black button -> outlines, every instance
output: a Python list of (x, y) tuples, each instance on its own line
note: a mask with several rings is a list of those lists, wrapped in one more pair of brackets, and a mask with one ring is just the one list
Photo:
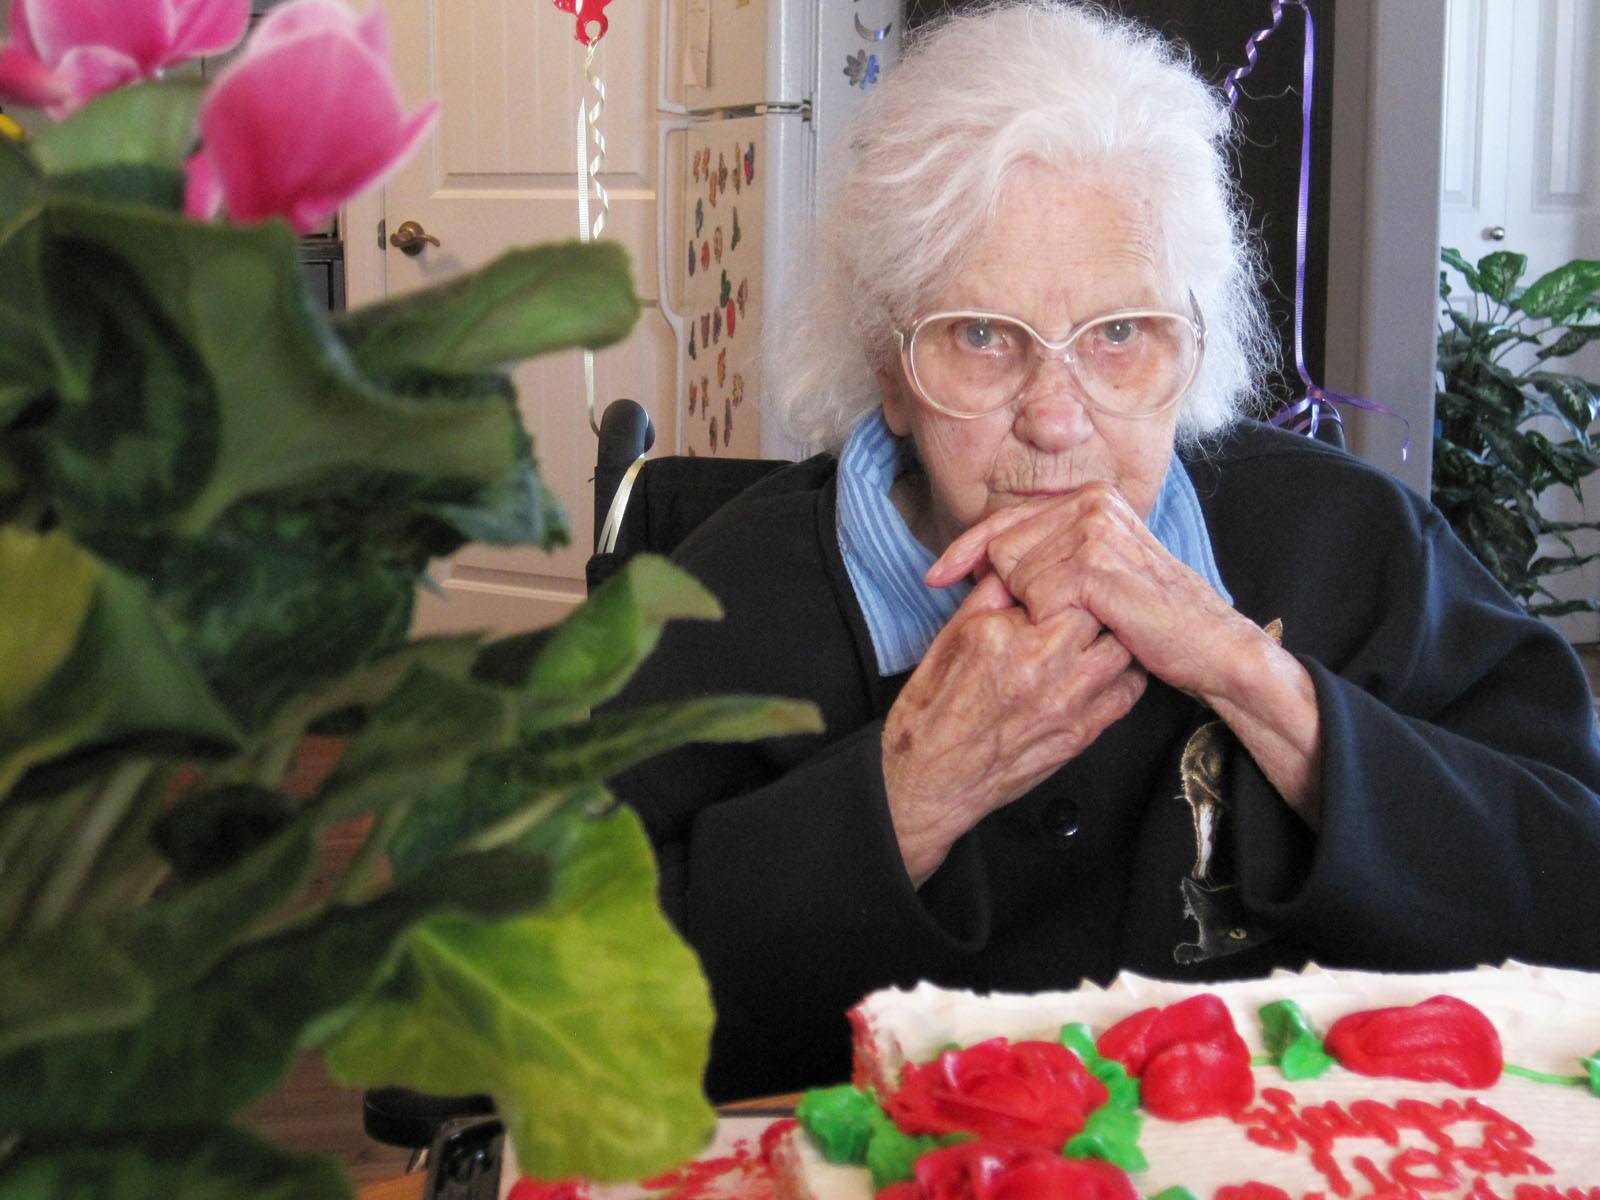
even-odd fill
[(1064, 841), (1074, 838), (1080, 831), (1080, 807), (1077, 801), (1070, 797), (1061, 796), (1050, 800), (1040, 812), (1040, 823), (1047, 832)]

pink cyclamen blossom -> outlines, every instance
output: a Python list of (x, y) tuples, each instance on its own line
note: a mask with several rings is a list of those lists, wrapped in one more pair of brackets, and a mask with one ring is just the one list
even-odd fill
[(201, 148), (188, 162), (187, 212), (204, 219), (222, 212), (242, 224), (283, 216), (301, 233), (319, 227), (346, 200), (382, 179), (407, 158), (430, 131), (438, 111), (437, 100), (407, 117), (389, 64), (386, 26), (382, 10), (376, 4), (362, 17), (338, 0), (294, 0), (267, 15), (238, 59), (223, 73), (204, 101), (200, 113)]
[(9, 11), (11, 41), (0, 47), (0, 99), (46, 107), (54, 117), (64, 116), (100, 94), (194, 57), (225, 52), (240, 41), (249, 19), (249, 0), (11, 0)]

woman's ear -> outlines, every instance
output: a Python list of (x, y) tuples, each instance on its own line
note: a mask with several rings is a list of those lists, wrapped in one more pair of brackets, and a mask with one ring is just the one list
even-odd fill
[(911, 418), (912, 408), (916, 401), (909, 391), (909, 387), (898, 370), (878, 368), (875, 372), (882, 398), (882, 408), (886, 425), (895, 436), (905, 438), (911, 434)]

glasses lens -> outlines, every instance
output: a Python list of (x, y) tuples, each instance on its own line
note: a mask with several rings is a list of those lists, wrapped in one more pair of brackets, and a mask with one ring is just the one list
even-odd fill
[(1033, 336), (1018, 323), (1000, 316), (947, 315), (923, 321), (913, 337), (910, 350), (912, 368), (921, 387), (935, 403), (953, 412), (984, 413), (1006, 406), (1026, 382), (1033, 362)]
[(1086, 323), (1074, 336), (1069, 352), (1075, 374), (1093, 406), (1116, 415), (1145, 415), (1160, 411), (1176, 400), (1190, 381), (1198, 358), (1198, 344), (1193, 328), (1187, 321), (1172, 315), (1112, 316)]
[[(1076, 330), (1064, 352), (1088, 405), (1099, 411), (1124, 416), (1148, 415), (1161, 411), (1177, 400), (1192, 378), (1200, 351), (1193, 325), (1176, 315), (1112, 315), (1093, 320)], [(1040, 357), (1053, 357), (1020, 322), (998, 315), (952, 314), (933, 317), (920, 324), (910, 344), (911, 366), (920, 387), (935, 404), (948, 411), (966, 414), (988, 413), (1011, 403), (1028, 383)]]

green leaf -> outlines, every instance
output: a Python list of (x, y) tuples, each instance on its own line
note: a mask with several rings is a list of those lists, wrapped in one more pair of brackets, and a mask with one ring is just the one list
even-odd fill
[(1565, 358), (1577, 353), (1600, 336), (1600, 326), (1578, 326), (1566, 329), (1556, 341), (1538, 351), (1536, 357), (1541, 361), (1557, 358)]
[(1471, 290), (1475, 292), (1484, 292), (1484, 286), (1476, 268), (1470, 264), (1458, 250), (1445, 246), (1441, 251), (1441, 259), (1448, 265), (1454, 268), (1462, 274)]
[(621, 340), (633, 328), (638, 312), (625, 251), (616, 242), (568, 243), (514, 249), (479, 270), (385, 303), (366, 308), (339, 321), (337, 327), (362, 367), (382, 379), (397, 371), (419, 368), (442, 372), (473, 372), (496, 368), (514, 361), (573, 346), (597, 349)]
[(1529, 285), (1518, 299), (1518, 307), (1529, 316), (1564, 323), (1588, 307), (1592, 296), (1600, 286), (1600, 261), (1577, 259), (1546, 273)]
[(181, 170), (197, 139), (197, 116), (204, 88), (198, 79), (139, 83), (103, 94), (61, 122), (42, 124), (32, 144), (40, 165), (50, 174), (63, 174), (116, 166), (147, 166)]
[(351, 480), (380, 475), (421, 477), (437, 498), (439, 483), (452, 480), (466, 496), (505, 477), (527, 445), (505, 389), (442, 390), (423, 380), (406, 393), (385, 390), (359, 375), (306, 294), (292, 232), (277, 222), (248, 227), (204, 225), (159, 213), (58, 199), (48, 202), (38, 219), (44, 236), (34, 257), (17, 264), (51, 294), (52, 331), (70, 368), (57, 369), (64, 410), (49, 446), (67, 520), (106, 532), (149, 526), (192, 537), (212, 526), (223, 512), (247, 497), (296, 489), (337, 492)]
[(510, 756), (514, 763), (513, 777), (521, 784), (544, 792), (605, 780), (643, 760), (689, 742), (743, 742), (768, 737), (822, 732), (820, 712), (809, 702), (746, 696), (721, 696), (601, 713), (580, 724), (548, 729), (528, 736)]
[(411, 799), (427, 791), (459, 784), (477, 755), (511, 746), (514, 735), (512, 699), (506, 692), (485, 684), (450, 678), (418, 666), (383, 704), (377, 707), (319, 793), (319, 820), (325, 824), (400, 798)]
[(658, 911), (653, 858), (637, 817), (620, 808), (597, 820), (574, 817), (558, 837), (541, 826), (542, 846), (559, 845), (555, 890), (540, 912), (498, 923), (447, 917), (433, 918), (406, 936), (403, 955), (388, 982), (328, 1047), (325, 1059), (335, 1077), (352, 1086), (391, 1082), (437, 1094), (490, 1090), (528, 1173), (548, 1178), (578, 1175), (599, 1180), (635, 1179), (693, 1157), (710, 1137), (715, 1117), (699, 1092), (713, 1014), (694, 957)]
[(334, 1034), (348, 1018), (350, 1009), (373, 985), (403, 932), (422, 918), (446, 910), (499, 918), (530, 909), (546, 895), (548, 876), (539, 857), (506, 848), (486, 854), (464, 855), (439, 865), (425, 882), (397, 889), (359, 907), (336, 908), (272, 938), (247, 942), (190, 985), (158, 996), (148, 1017), (134, 1026), (35, 1045), (0, 1058), (0, 1128), (28, 1135), (79, 1137), (100, 1133), (208, 1123), (236, 1114), (274, 1088), (300, 1051)]
[(60, 669), (75, 645), (88, 613), (103, 566), (62, 534), (35, 535), (12, 527), (0, 527), (0, 596), (5, 596), (5, 619), (0, 624), (0, 721), (27, 704), (36, 691)]
[(151, 990), (145, 978), (111, 938), (101, 930), (80, 925), (64, 927), (49, 936), (15, 943), (0, 951), (0, 1055), (31, 1044), (133, 1022), (150, 1010)]
[(1483, 292), (1494, 300), (1505, 302), (1510, 300), (1511, 290), (1527, 269), (1527, 255), (1509, 251), (1496, 251), (1480, 259), (1477, 266)]
[(639, 554), (554, 630), (516, 636), (484, 647), (476, 672), (482, 679), (523, 690), (522, 728), (527, 732), (564, 722), (615, 695), (656, 645), (666, 621), (673, 619), (720, 619), (721, 611), (714, 598), (686, 573), (656, 556)]
[(56, 1141), (28, 1142), (0, 1163), (0, 1200), (38, 1200), (43, 1197), (100, 1200), (145, 1197), (167, 1200), (352, 1200), (354, 1194), (338, 1165), (330, 1159), (289, 1154), (240, 1129), (198, 1124), (194, 1127), (123, 1138), (66, 1138)]
[(1575, 435), (1587, 441), (1588, 430), (1600, 413), (1600, 399), (1589, 384), (1580, 377), (1540, 371), (1527, 375), (1528, 382), (1534, 389), (1554, 402), (1555, 412)]
[[(87, 617), (81, 617), (69, 597), (57, 617), (61, 626), (77, 629), (75, 648), (45, 685), (34, 688), (27, 706), (0, 711), (0, 794), (4, 794), (26, 768), (85, 746), (154, 737), (160, 743), (225, 745), (237, 743), (240, 733), (173, 642), (140, 584), (113, 567), (100, 567)], [(47, 615), (35, 609), (39, 639), (62, 638), (62, 629), (50, 627)], [(54, 550), (61, 564), (55, 574), (82, 572), (82, 559)], [(13, 575), (18, 594), (28, 594), (34, 585)], [(19, 535), (12, 532), (9, 541), (14, 548), (23, 545)], [(78, 595), (81, 579), (63, 596)], [(10, 571), (26, 560), (12, 555)], [(3, 594), (14, 595), (9, 584)]]
[(226, 784), (210, 792), (185, 797), (158, 820), (151, 830), (151, 839), (181, 878), (193, 881), (229, 868), (250, 852), (267, 843), (296, 821), (297, 807), (278, 791), (246, 783)]

